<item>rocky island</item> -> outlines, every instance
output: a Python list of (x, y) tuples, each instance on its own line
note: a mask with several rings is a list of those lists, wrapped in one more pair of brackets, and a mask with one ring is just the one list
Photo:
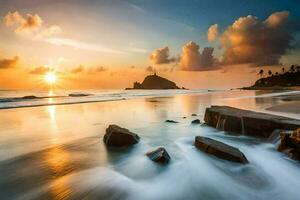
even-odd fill
[(134, 88), (126, 88), (126, 90), (133, 89), (186, 89), (184, 88), (180, 88), (173, 82), (167, 79), (157, 75), (155, 72), (153, 75), (150, 75), (146, 76), (142, 83), (136, 82), (134, 82), (133, 87)]

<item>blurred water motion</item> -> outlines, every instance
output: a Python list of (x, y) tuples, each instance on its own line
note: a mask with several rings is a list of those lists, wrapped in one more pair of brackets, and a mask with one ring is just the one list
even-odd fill
[[(0, 199), (177, 199), (298, 199), (300, 194), (299, 190), (300, 184), (299, 180), (300, 172), (299, 164), (290, 160), (284, 155), (277, 152), (272, 144), (265, 144), (258, 139), (241, 136), (230, 136), (206, 126), (191, 126), (190, 122), (198, 117), (202, 120), (205, 108), (213, 104), (222, 104), (255, 110), (261, 110), (280, 101), (268, 96), (255, 98), (255, 91), (234, 91), (193, 95), (179, 95), (175, 96), (146, 98), (122, 101), (40, 107), (0, 110)], [(195, 135), (205, 135), (238, 147), (243, 151), (251, 163), (244, 166), (214, 158), (203, 153), (194, 148), (193, 141)], [(102, 137), (107, 126), (114, 123), (126, 127), (140, 135), (142, 139), (140, 143), (125, 151), (107, 151), (102, 142)], [(152, 162), (145, 156), (146, 152), (160, 146), (165, 146), (172, 159), (170, 164), (166, 166), (161, 166)], [(181, 122), (177, 124), (168, 124), (163, 122), (167, 119), (172, 119)], [(191, 116), (192, 112), (199, 116)]]

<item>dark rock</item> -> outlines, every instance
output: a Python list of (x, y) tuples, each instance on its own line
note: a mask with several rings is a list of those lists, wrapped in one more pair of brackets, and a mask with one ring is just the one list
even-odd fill
[[(136, 82), (134, 82), (133, 87), (133, 89), (180, 89), (175, 83), (167, 79), (157, 75), (156, 74), (155, 72), (154, 75), (150, 75), (146, 77), (142, 83)], [(127, 88), (125, 89), (129, 89), (131, 88)]]
[(248, 161), (244, 154), (243, 153), (239, 151), (239, 149), (223, 143), (206, 137), (196, 136), (195, 139), (195, 146), (202, 151), (215, 156), (219, 158), (224, 159), (230, 161), (236, 162), (244, 164), (248, 163)]
[(193, 120), (191, 123), (194, 124), (200, 124), (202, 122), (198, 119)]
[(183, 119), (186, 119), (186, 117), (183, 117)]
[(80, 97), (91, 96), (91, 94), (81, 93), (71, 93), (67, 96), (74, 97)]
[(197, 114), (193, 114), (190, 116), (197, 116)]
[(22, 99), (34, 99), (39, 98), (33, 95), (29, 95), (27, 96), (23, 96)]
[(156, 150), (152, 151), (151, 151), (146, 154), (152, 161), (160, 163), (168, 163), (170, 160), (171, 159), (168, 153), (165, 148), (161, 147), (157, 148)]
[(300, 120), (293, 119), (285, 117), (263, 113), (239, 109), (231, 107), (225, 106), (212, 106), (206, 109), (204, 120), (207, 125), (211, 126), (223, 131), (240, 134), (252, 136), (257, 136), (267, 138), (270, 136), (275, 129), (279, 129), (292, 130), (297, 129), (300, 125)]
[(138, 135), (129, 131), (128, 129), (122, 128), (116, 125), (108, 125), (110, 126), (106, 129), (106, 133), (104, 136), (103, 140), (106, 145), (110, 147), (121, 147), (130, 146), (135, 144), (139, 142), (139, 138), (140, 139)]
[(280, 144), (278, 148), (278, 151), (285, 153), (287, 153), (292, 159), (300, 161), (300, 129), (297, 130), (292, 132), (288, 131), (282, 131), (280, 134)]
[(171, 123), (179, 123), (179, 122), (172, 120), (167, 120), (164, 122)]

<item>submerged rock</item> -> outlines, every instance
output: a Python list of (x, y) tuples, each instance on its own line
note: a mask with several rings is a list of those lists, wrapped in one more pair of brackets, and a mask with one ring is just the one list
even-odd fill
[(74, 97), (80, 97), (91, 96), (91, 94), (83, 93), (71, 93), (67, 96)]
[(177, 121), (171, 120), (167, 120), (164, 122), (169, 123), (180, 123)]
[(23, 96), (22, 99), (35, 99), (39, 97), (33, 95), (29, 95), (27, 96)]
[(300, 127), (300, 120), (293, 119), (285, 117), (263, 113), (256, 112), (252, 111), (239, 109), (231, 107), (225, 106), (212, 106), (206, 109), (204, 120), (207, 125), (214, 127), (220, 130), (240, 134), (252, 136), (257, 136), (267, 138), (270, 136), (275, 129), (280, 129), (293, 130)]
[(195, 146), (202, 151), (215, 156), (222, 159), (226, 160), (240, 163), (244, 164), (248, 163), (248, 161), (244, 154), (237, 148), (231, 146), (221, 142), (205, 137), (197, 136), (195, 138)]
[(292, 159), (300, 161), (300, 129), (297, 130), (292, 132), (288, 131), (282, 131), (280, 134), (280, 144), (278, 148), (278, 151), (285, 153), (287, 153)]
[(196, 116), (198, 115), (194, 113), (190, 116)]
[(198, 119), (193, 120), (191, 123), (194, 124), (200, 124), (202, 122)]
[(146, 154), (152, 161), (160, 163), (168, 163), (170, 160), (171, 159), (168, 153), (165, 148), (161, 147), (160, 147), (155, 150), (151, 151)]
[(106, 129), (106, 133), (104, 136), (103, 140), (106, 145), (110, 147), (121, 147), (130, 146), (135, 144), (139, 142), (139, 138), (140, 139), (138, 135), (129, 131), (128, 129), (122, 128), (116, 125), (108, 125), (110, 126)]

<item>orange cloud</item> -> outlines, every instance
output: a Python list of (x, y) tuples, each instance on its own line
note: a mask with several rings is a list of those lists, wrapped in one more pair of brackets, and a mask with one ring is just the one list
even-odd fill
[(19, 60), (19, 57), (17, 56), (13, 57), (15, 58), (9, 59), (1, 59), (0, 62), (0, 69), (8, 69), (16, 67), (17, 64)]
[(218, 25), (216, 24), (212, 25), (211, 25), (208, 30), (207, 34), (207, 38), (209, 42), (213, 41), (217, 38), (218, 34)]
[(176, 61), (176, 58), (172, 57), (170, 57), (169, 53), (169, 49), (167, 46), (165, 47), (154, 50), (155, 51), (151, 53), (149, 59), (150, 57), (150, 61), (154, 64), (166, 64), (171, 63)]
[(43, 21), (41, 17), (37, 14), (28, 14), (24, 15), (24, 16), (17, 11), (13, 12), (8, 12), (3, 19), (4, 24), (7, 26), (12, 26), (16, 27), (15, 29), (15, 33), (21, 35), (31, 34), (29, 35), (34, 37), (32, 38), (34, 39), (40, 39), (48, 37), (61, 32), (61, 28), (59, 26), (55, 25), (47, 26), (43, 26)]
[(49, 71), (49, 68), (42, 66), (38, 67), (37, 67), (30, 71), (29, 73), (31, 74), (35, 74), (39, 75), (44, 74)]
[(222, 61), (223, 64), (237, 64), (250, 63), (254, 66), (258, 66), (275, 65), (280, 64), (280, 58), (292, 47), (293, 35), (296, 31), (293, 25), (291, 27), (288, 19), (290, 12), (284, 11), (282, 12), (276, 12), (270, 15), (265, 21), (261, 21), (256, 17), (250, 15), (246, 17), (241, 17), (237, 20), (224, 31), (220, 38), (221, 46), (224, 50)]
[(202, 53), (200, 53), (200, 47), (196, 43), (191, 41), (184, 45), (182, 49), (182, 52), (180, 60), (180, 65), (182, 70), (187, 71), (204, 71), (220, 69), (218, 67), (218, 61), (213, 55), (213, 50), (215, 50), (211, 47), (205, 47), (202, 51)]
[(81, 65), (77, 67), (72, 69), (70, 72), (74, 74), (76, 74), (84, 71), (84, 67)]

